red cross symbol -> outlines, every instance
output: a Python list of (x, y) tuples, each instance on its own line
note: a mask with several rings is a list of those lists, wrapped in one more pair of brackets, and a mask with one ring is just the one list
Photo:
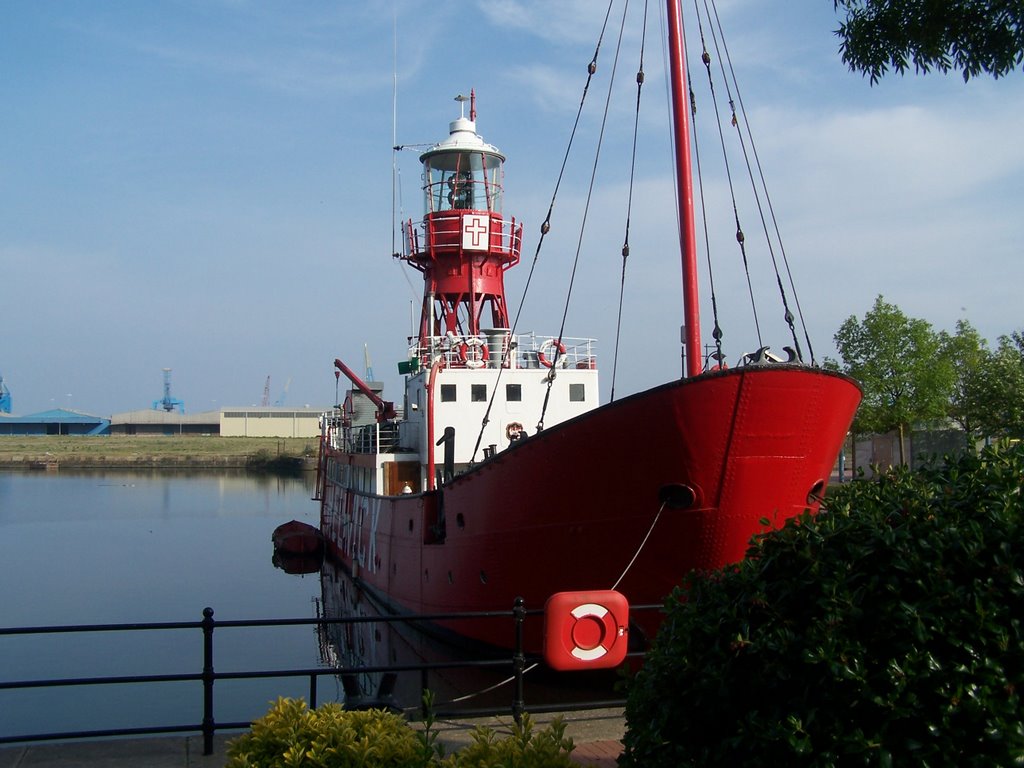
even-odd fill
[(489, 222), (486, 217), (479, 215), (463, 215), (463, 230), (462, 242), (463, 248), (475, 250), (485, 250), (488, 244)]

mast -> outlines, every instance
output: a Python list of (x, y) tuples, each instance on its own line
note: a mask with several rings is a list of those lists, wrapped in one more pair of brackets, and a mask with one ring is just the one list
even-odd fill
[(687, 79), (681, 8), (678, 0), (667, 0), (669, 39), (669, 67), (671, 75), (671, 98), (674, 133), (675, 162), (679, 207), (678, 211), (682, 268), (684, 330), (685, 376), (692, 377), (700, 374), (704, 365), (700, 341), (696, 240), (694, 219), (692, 169), (690, 138), (689, 101), (687, 97)]

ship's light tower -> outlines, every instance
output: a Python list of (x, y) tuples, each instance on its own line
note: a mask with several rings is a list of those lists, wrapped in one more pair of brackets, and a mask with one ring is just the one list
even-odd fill
[[(483, 328), (509, 329), (509, 320), (504, 291), (503, 271), (519, 262), (523, 226), (513, 218), (507, 223), (502, 216), (502, 188), (504, 155), (495, 147), (486, 143), (476, 132), (475, 95), (457, 97), (464, 113), (450, 124), (450, 136), (421, 155), (425, 211), (421, 224), (406, 223), (404, 260), (424, 274), (424, 293), (419, 331), (419, 349), (424, 350), (432, 345), (432, 341), (450, 335), (461, 337), (480, 335)], [(465, 118), (465, 101), (470, 101), (470, 117)]]

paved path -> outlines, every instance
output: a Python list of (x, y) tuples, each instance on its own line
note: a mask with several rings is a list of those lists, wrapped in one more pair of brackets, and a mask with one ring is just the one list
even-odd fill
[[(95, 740), (55, 744), (39, 743), (0, 748), (0, 768), (184, 768), (222, 768), (226, 761), (226, 744), (238, 734), (222, 734), (215, 737), (213, 754), (205, 757), (202, 753), (203, 741), (200, 735), (156, 738)], [(566, 732), (575, 741), (574, 762), (591, 768), (615, 768), (624, 729), (623, 709), (610, 709), (565, 714)], [(510, 716), (467, 721), (439, 721), (436, 725), (440, 739), (450, 751), (469, 742), (472, 730), (478, 725), (488, 725), (499, 737), (511, 734), (513, 722)], [(533, 715), (535, 730), (541, 729), (553, 719), (554, 715)]]

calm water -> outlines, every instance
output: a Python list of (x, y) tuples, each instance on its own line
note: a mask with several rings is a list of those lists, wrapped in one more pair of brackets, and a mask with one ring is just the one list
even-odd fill
[[(312, 480), (256, 477), (239, 473), (63, 472), (0, 473), (0, 626), (21, 626), (137, 622), (198, 621), (207, 605), (219, 620), (313, 617), (320, 592), (319, 575), (292, 576), (272, 566), (271, 530), (292, 518), (315, 523), (318, 512), (312, 496)], [(0, 638), (0, 680), (112, 675), (193, 673), (201, 670), (202, 642), (200, 630)], [(37, 732), (200, 722), (202, 698), (198, 683), (164, 683), (154, 688), (140, 685), (0, 691), (0, 734), (7, 736)], [(222, 629), (214, 633), (217, 671), (313, 667), (321, 658), (312, 626), (268, 630)], [(305, 695), (309, 683), (282, 681), (219, 681), (216, 687), (216, 718), (223, 722), (258, 718), (277, 695)], [(322, 679), (320, 700), (332, 697), (330, 678)]]
[[(376, 615), (374, 607), (344, 573), (326, 564), (322, 574), (290, 575), (272, 566), (271, 532), (280, 523), (295, 518), (315, 525), (318, 514), (310, 475), (303, 479), (263, 478), (241, 473), (63, 472), (0, 473), (0, 627), (201, 620), (204, 606), (212, 607), (218, 620), (297, 618)], [(464, 660), (467, 655), (393, 624), (374, 622), (349, 626), (332, 625), (321, 638), (313, 626), (261, 629), (221, 628), (214, 633), (217, 672), (311, 668), (327, 663), (341, 667)], [(196, 630), (0, 637), (0, 680), (195, 673), (202, 669), (202, 633)], [(0, 691), (0, 735), (200, 723), (202, 716), (202, 684), (190, 682)], [(215, 688), (215, 719), (220, 722), (246, 722), (262, 716), (276, 696), (308, 696), (308, 677), (293, 680), (217, 681)], [(427, 681), (439, 705), (510, 706), (513, 692), (505, 670), (435, 670)], [(319, 678), (318, 701), (395, 694), (390, 703), (413, 708), (419, 703), (420, 675), (358, 675)], [(552, 674), (540, 667), (527, 676), (527, 704), (613, 698), (614, 675), (603, 673)]]

